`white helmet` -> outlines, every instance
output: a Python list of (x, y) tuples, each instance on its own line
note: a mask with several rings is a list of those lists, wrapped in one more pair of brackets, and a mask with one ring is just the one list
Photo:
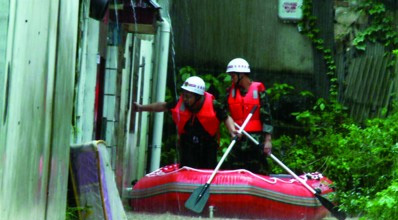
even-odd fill
[(181, 87), (183, 89), (190, 92), (201, 95), (204, 95), (205, 89), (205, 83), (200, 77), (194, 76), (190, 76), (192, 77), (187, 78)]
[(228, 63), (227, 68), (227, 73), (232, 72), (249, 73), (250, 73), (250, 70), (249, 65), (247, 61), (241, 58), (235, 58)]

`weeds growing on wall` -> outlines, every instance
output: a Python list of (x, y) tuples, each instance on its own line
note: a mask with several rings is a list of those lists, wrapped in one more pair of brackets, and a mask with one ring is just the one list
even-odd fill
[[(398, 193), (397, 186), (398, 126), (396, 122), (398, 118), (397, 106), (389, 115), (382, 119), (370, 119), (366, 123), (359, 125), (350, 119), (346, 113), (346, 109), (335, 100), (337, 92), (336, 88), (335, 66), (330, 51), (325, 47), (316, 27), (317, 18), (312, 15), (312, 1), (305, 0), (303, 8), (304, 20), (299, 24), (304, 33), (313, 43), (315, 48), (323, 52), (325, 61), (328, 67), (331, 86), (330, 100), (318, 99), (313, 108), (295, 113), (296, 119), (301, 123), (306, 133), (302, 135), (285, 135), (273, 141), (273, 151), (281, 156), (287, 165), (299, 172), (307, 172), (320, 171), (334, 181), (336, 189), (335, 200), (343, 210), (354, 216), (360, 215), (364, 219), (395, 219), (397, 214), (396, 201)], [(395, 65), (397, 55), (398, 41), (397, 30), (393, 28), (392, 19), (388, 14), (385, 6), (381, 1), (371, 0), (362, 0), (359, 9), (368, 15), (370, 22), (368, 27), (358, 34), (352, 44), (359, 50), (365, 50), (366, 42), (381, 42), (389, 51), (385, 55), (392, 55), (390, 66)], [(282, 172), (280, 168), (274, 166), (274, 172)]]
[(329, 92), (330, 96), (330, 100), (337, 100), (337, 92), (338, 88), (336, 72), (336, 66), (332, 52), (332, 48), (328, 48), (325, 44), (325, 40), (320, 37), (320, 30), (317, 26), (317, 17), (312, 15), (312, 0), (304, 0), (302, 7), (303, 15), (303, 19), (299, 22), (298, 26), (302, 33), (310, 39), (315, 49), (319, 51), (322, 55), (322, 57), (326, 65), (327, 71), (326, 73), (329, 78), (330, 82), (330, 90)]
[(353, 41), (353, 46), (357, 49), (362, 51), (366, 51), (366, 42), (379, 42), (385, 46), (386, 50), (385, 56), (393, 55), (390, 60), (389, 67), (392, 67), (396, 64), (398, 55), (397, 53), (398, 47), (398, 31), (396, 27), (394, 29), (393, 16), (389, 12), (385, 4), (378, 0), (362, 0), (361, 3), (357, 9), (359, 11), (368, 18), (368, 26), (358, 33)]

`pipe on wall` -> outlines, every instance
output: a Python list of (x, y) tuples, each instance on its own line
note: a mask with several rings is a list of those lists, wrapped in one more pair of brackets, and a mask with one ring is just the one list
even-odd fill
[[(158, 50), (157, 74), (158, 78), (156, 88), (156, 102), (164, 102), (165, 98), (166, 87), (167, 73), (167, 69), (169, 49), (170, 35), (171, 28), (169, 23), (164, 18), (163, 21), (159, 23), (160, 30), (159, 45), (158, 44), (159, 50)], [(154, 121), (152, 141), (152, 147), (150, 169), (151, 172), (159, 168), (160, 164), (161, 151), (162, 137), (163, 126), (164, 112), (156, 112), (154, 116)]]

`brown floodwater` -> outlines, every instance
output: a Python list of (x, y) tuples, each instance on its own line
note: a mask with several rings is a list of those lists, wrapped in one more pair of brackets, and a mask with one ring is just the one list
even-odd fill
[[(159, 214), (141, 213), (137, 213), (130, 211), (125, 212), (127, 213), (128, 220), (149, 220), (147, 219), (154, 220), (194, 220), (203, 219), (222, 220), (229, 220), (227, 219), (233, 220), (233, 218), (215, 218), (217, 217), (212, 218), (198, 217), (193, 217), (176, 215), (169, 213)], [(326, 217), (322, 219), (324, 220), (337, 220), (336, 218), (329, 216), (331, 217)], [(358, 220), (358, 218), (347, 218), (347, 220)]]

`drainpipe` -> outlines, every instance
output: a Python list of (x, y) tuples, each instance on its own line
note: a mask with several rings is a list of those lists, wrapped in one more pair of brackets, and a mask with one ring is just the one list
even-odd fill
[[(157, 56), (158, 56), (157, 68), (158, 72), (158, 78), (156, 88), (156, 102), (164, 102), (165, 98), (166, 87), (167, 73), (167, 68), (169, 51), (170, 31), (170, 25), (166, 19), (162, 19), (163, 21), (158, 25), (160, 25), (159, 49)], [(159, 168), (160, 164), (161, 151), (162, 137), (163, 126), (164, 112), (156, 112), (154, 115), (154, 121), (152, 143), (152, 149), (150, 169), (151, 172)]]

